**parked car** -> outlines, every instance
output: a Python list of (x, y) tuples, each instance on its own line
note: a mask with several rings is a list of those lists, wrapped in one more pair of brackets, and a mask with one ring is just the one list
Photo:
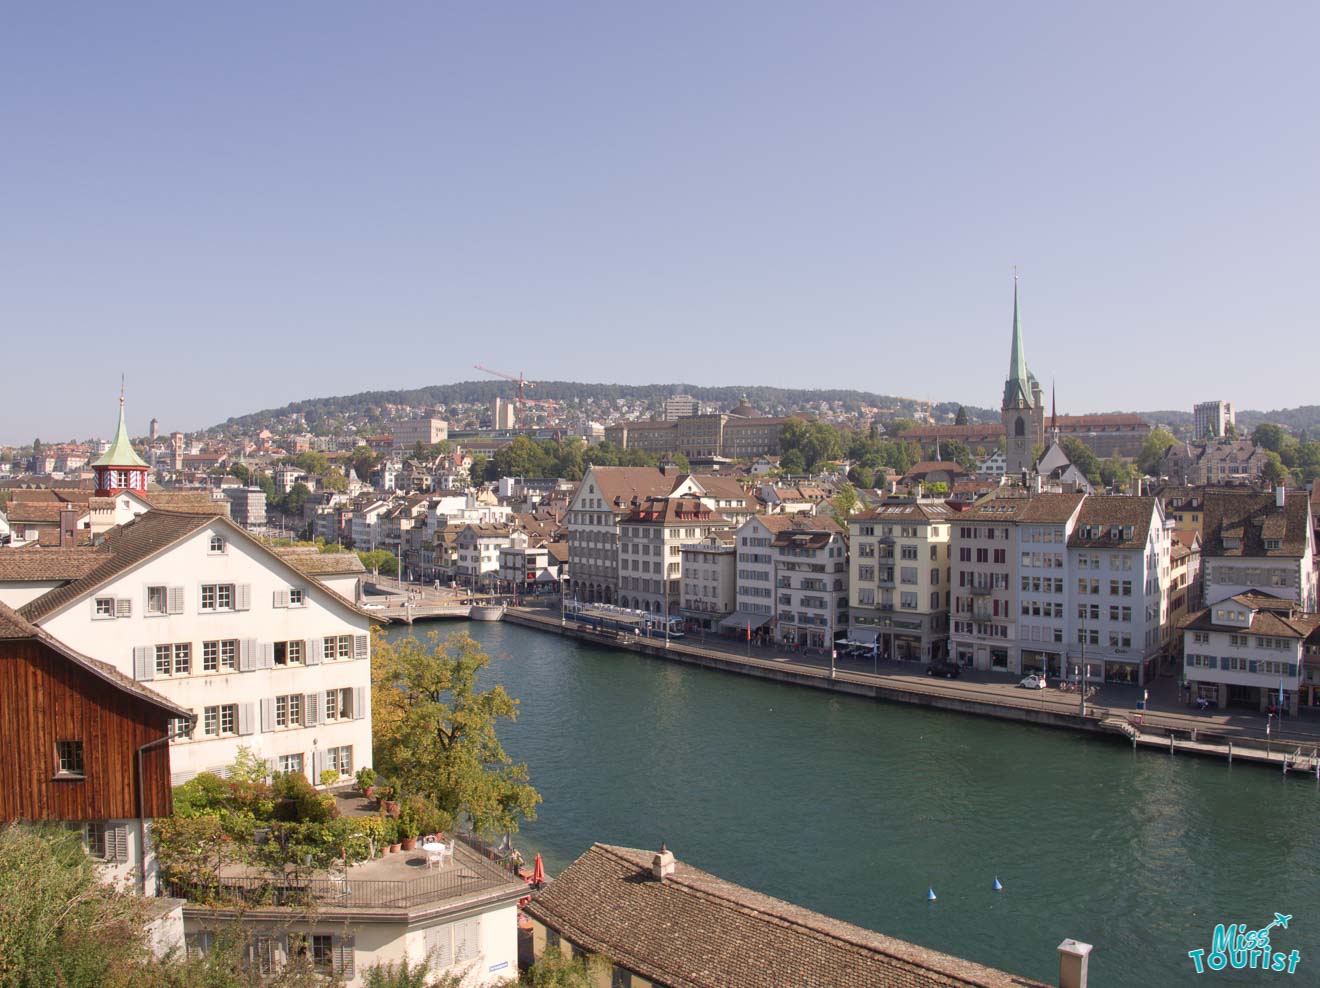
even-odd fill
[(1045, 677), (1034, 675), (1029, 675), (1021, 680), (1018, 685), (1023, 688), (1039, 690), (1047, 688), (1047, 681)]
[(941, 676), (947, 679), (957, 678), (961, 672), (959, 666), (955, 663), (946, 659), (941, 659), (930, 663), (926, 670), (928, 676)]

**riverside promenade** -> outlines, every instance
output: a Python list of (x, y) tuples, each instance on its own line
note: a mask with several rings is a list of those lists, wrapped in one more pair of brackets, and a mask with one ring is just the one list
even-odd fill
[(1290, 774), (1320, 778), (1320, 720), (1305, 716), (1272, 722), (1267, 736), (1265, 716), (1233, 710), (1197, 710), (1181, 705), (1177, 681), (1163, 681), (1151, 687), (1148, 710), (1137, 709), (1142, 691), (1129, 685), (1103, 684), (1087, 699), (1084, 713), (1080, 695), (1053, 688), (1029, 691), (1016, 686), (1020, 676), (967, 671), (956, 680), (928, 677), (924, 663), (874, 661), (868, 658), (837, 658), (832, 665), (828, 654), (804, 654), (717, 638), (701, 641), (688, 637), (669, 641), (594, 629), (571, 621), (562, 622), (558, 609), (510, 607), (503, 616), (505, 621), (613, 648), (625, 649), (663, 659), (822, 690), (1060, 728), (1104, 734), (1137, 747), (1175, 754), (1190, 754), (1253, 763)]

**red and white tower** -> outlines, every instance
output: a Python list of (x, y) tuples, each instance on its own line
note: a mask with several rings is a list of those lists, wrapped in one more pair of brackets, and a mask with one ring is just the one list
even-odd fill
[(119, 419), (117, 431), (107, 451), (91, 463), (96, 475), (96, 496), (112, 496), (124, 490), (145, 491), (149, 468), (133, 448), (125, 425), (124, 398), (122, 392), (119, 401)]

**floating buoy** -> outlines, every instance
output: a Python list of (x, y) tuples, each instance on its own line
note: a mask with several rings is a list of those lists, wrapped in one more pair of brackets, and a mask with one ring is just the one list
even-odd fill
[(928, 888), (927, 897), (928, 901), (936, 901), (937, 897), (932, 888)]
[(1004, 888), (996, 876), (994, 880), (992, 888), (996, 891), (1000, 891)]

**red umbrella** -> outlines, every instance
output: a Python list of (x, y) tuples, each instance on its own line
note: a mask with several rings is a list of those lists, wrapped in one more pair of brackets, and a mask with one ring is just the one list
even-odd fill
[(532, 878), (532, 883), (534, 887), (539, 888), (545, 883), (545, 874), (541, 854), (538, 852), (535, 857)]

